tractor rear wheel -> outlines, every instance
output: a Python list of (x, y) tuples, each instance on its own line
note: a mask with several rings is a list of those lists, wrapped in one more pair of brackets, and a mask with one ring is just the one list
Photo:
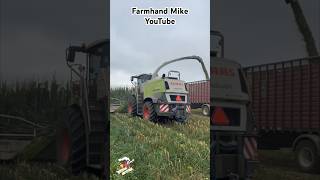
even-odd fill
[(76, 108), (70, 108), (67, 112), (67, 116), (64, 121), (60, 126), (59, 131), (57, 135), (57, 162), (71, 172), (72, 174), (77, 175), (84, 171), (86, 167), (86, 140), (85, 127), (85, 123), (80, 110)]
[(158, 117), (153, 104), (153, 103), (148, 101), (144, 103), (143, 108), (143, 119), (148, 120), (153, 122), (157, 122), (158, 121)]
[(135, 116), (137, 116), (137, 104), (135, 96), (130, 96), (128, 100), (128, 107), (127, 111), (128, 109), (128, 114), (134, 117)]

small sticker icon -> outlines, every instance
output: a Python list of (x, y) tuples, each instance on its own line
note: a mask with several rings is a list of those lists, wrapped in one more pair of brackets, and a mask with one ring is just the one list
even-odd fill
[(132, 171), (133, 171), (133, 170), (132, 166), (133, 167), (132, 163), (134, 162), (134, 159), (131, 160), (127, 157), (123, 157), (119, 159), (118, 158), (119, 163), (119, 167), (120, 169), (116, 171), (118, 175), (119, 174), (124, 175)]

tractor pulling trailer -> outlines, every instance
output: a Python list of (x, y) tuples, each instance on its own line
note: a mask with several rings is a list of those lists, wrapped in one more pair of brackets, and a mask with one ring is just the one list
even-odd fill
[(291, 147), (295, 153), (297, 162), (303, 171), (308, 172), (319, 172), (320, 166), (320, 63), (319, 65), (320, 57), (308, 57), (299, 59), (267, 64), (252, 66), (244, 68), (252, 97), (252, 105), (255, 119), (259, 134), (258, 143), (260, 149), (275, 149)]
[[(77, 175), (89, 169), (93, 170), (105, 176), (107, 171), (106, 165), (108, 156), (107, 155), (108, 149), (106, 149), (106, 144), (108, 136), (107, 132), (109, 123), (108, 124), (109, 99), (108, 101), (109, 87), (109, 40), (100, 40), (88, 45), (76, 46), (70, 46), (66, 51), (67, 66), (71, 69), (71, 77), (70, 81), (71, 89), (71, 102), (66, 111), (66, 118), (59, 125), (57, 135), (57, 159), (58, 163), (64, 166), (74, 174)], [(78, 62), (75, 64), (76, 54), (84, 54), (86, 58), (86, 62), (82, 64)]]

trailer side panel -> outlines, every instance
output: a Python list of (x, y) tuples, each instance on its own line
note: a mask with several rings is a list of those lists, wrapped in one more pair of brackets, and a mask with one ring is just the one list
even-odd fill
[(319, 65), (320, 57), (308, 58), (289, 61), (255, 66), (248, 67), (244, 69), (246, 73), (249, 87), (251, 91), (253, 111), (256, 119), (258, 128), (265, 130), (279, 130), (302, 131), (318, 131), (320, 128), (320, 63)]
[(206, 80), (202, 80), (204, 81), (198, 81), (187, 83), (187, 87), (189, 94), (191, 104), (196, 104), (200, 105), (205, 104), (209, 104), (210, 102), (210, 81)]

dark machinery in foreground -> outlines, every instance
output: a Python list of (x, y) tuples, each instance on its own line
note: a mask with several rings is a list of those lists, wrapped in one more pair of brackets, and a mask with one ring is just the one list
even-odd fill
[(214, 177), (213, 179), (248, 179), (252, 178), (255, 166), (258, 162), (257, 157), (257, 148), (255, 124), (252, 114), (250, 96), (248, 89), (246, 80), (240, 64), (232, 60), (227, 59), (223, 57), (223, 35), (218, 32), (212, 32), (212, 37), (217, 35), (220, 39), (219, 45), (221, 52), (217, 51), (211, 51), (211, 84), (210, 88), (211, 94), (211, 102), (210, 106), (211, 114), (211, 170)]
[[(107, 115), (109, 107), (108, 103), (109, 81), (109, 40), (100, 40), (89, 45), (75, 46), (70, 46), (66, 51), (66, 56), (67, 64), (71, 71), (71, 79), (70, 81), (72, 94), (71, 102), (66, 111), (66, 117), (58, 129), (57, 138), (57, 161), (68, 169), (74, 174), (78, 174), (89, 168), (99, 170), (104, 168), (106, 163), (107, 154), (105, 150), (105, 143), (108, 137), (106, 134), (108, 126), (108, 117)], [(82, 64), (78, 62), (81, 58), (75, 63), (76, 55), (84, 54), (86, 58), (85, 63)]]
[(296, 155), (297, 163), (304, 172), (319, 172), (320, 162), (320, 71), (319, 56), (310, 57), (280, 62), (250, 66), (243, 69), (246, 73), (250, 90), (252, 95), (253, 109), (259, 134), (259, 149), (269, 149), (292, 148)]

